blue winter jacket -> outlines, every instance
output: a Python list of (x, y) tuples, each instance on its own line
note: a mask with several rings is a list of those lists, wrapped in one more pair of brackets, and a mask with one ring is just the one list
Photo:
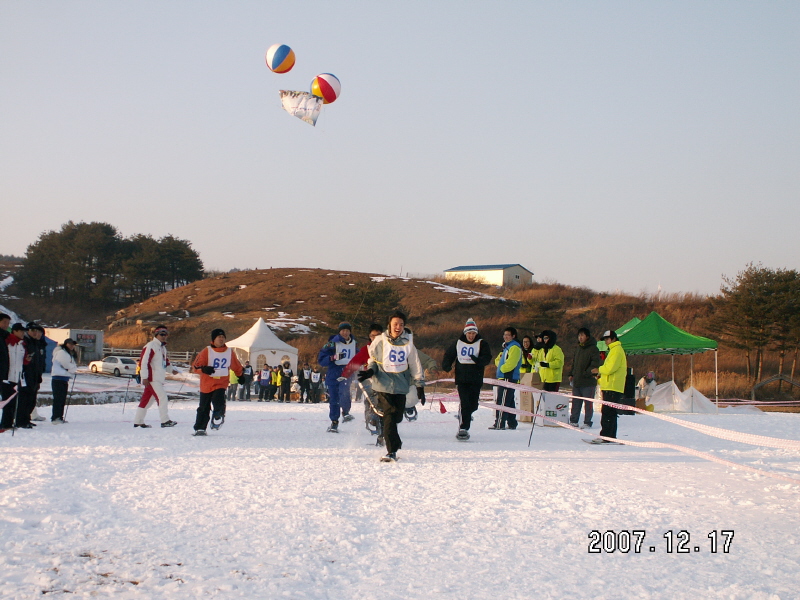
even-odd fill
[[(337, 333), (331, 336), (328, 341), (319, 352), (317, 360), (320, 366), (328, 368), (325, 379), (327, 385), (335, 383), (338, 378), (341, 377), (342, 373), (347, 365), (336, 365), (334, 353), (337, 343), (347, 343), (343, 337)], [(355, 340), (351, 335), (351, 341)], [(355, 348), (357, 351), (357, 342)]]

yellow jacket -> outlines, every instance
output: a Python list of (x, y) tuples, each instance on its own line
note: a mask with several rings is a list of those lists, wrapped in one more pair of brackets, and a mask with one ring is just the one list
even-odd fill
[(627, 363), (626, 356), (622, 347), (621, 343), (617, 340), (608, 345), (608, 353), (604, 362), (598, 369), (600, 376), (599, 382), (601, 390), (620, 392), (624, 392), (626, 375), (627, 375)]
[(557, 344), (548, 350), (540, 349), (534, 359), (538, 362), (547, 362), (550, 367), (539, 367), (539, 375), (543, 383), (561, 383), (563, 377), (564, 355), (562, 350)]

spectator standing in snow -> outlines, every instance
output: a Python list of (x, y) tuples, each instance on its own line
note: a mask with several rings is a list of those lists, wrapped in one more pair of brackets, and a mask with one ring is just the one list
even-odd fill
[(72, 338), (68, 338), (54, 349), (52, 360), (51, 379), (51, 385), (53, 400), (51, 423), (55, 425), (64, 424), (64, 410), (70, 383), (74, 378), (77, 372), (77, 360), (76, 343)]
[(229, 378), (228, 386), (226, 392), (226, 398), (228, 402), (232, 401), (236, 401), (237, 396), (237, 392), (239, 385), (239, 378), (237, 374), (230, 368), (228, 376)]
[(0, 313), (0, 400), (5, 401), (13, 392), (13, 387), (8, 384), (9, 358), (7, 339), (9, 335), (9, 327), (11, 318), (8, 314)]
[(595, 340), (587, 328), (580, 328), (578, 332), (579, 345), (575, 352), (569, 374), (569, 379), (573, 395), (570, 422), (574, 427), (579, 427), (581, 408), (584, 407), (584, 427), (592, 428), (593, 410), (593, 403), (597, 382), (593, 372), (601, 363), (600, 353)]
[(265, 364), (259, 374), (259, 402), (266, 400), (268, 403), (270, 400), (269, 393), (270, 387), (271, 375), (272, 371), (269, 365)]
[[(520, 344), (517, 340), (517, 329), (509, 326), (504, 330), (502, 350), (495, 360), (497, 379), (516, 384), (519, 383), (522, 358), (522, 349)], [(518, 427), (515, 414), (497, 410), (494, 424), (488, 429), (499, 430), (509, 429), (514, 430)], [(497, 393), (496, 404), (516, 409), (515, 394), (515, 389), (499, 386), (495, 389)]]
[(639, 380), (637, 388), (638, 388), (636, 407), (645, 410), (647, 405), (651, 403), (649, 401), (656, 388), (656, 378), (654, 372), (650, 371)]
[[(4, 430), (19, 426), (18, 422), (20, 406), (20, 391), (25, 384), (23, 368), (27, 358), (27, 350), (24, 342), (25, 328), (21, 323), (17, 323), (12, 326), (10, 335), (6, 337), (6, 344), (8, 355), (8, 373), (2, 385), (9, 387), (3, 394), (4, 399), (12, 398), (3, 408), (0, 423), (0, 429)], [(23, 428), (33, 428), (29, 425)]]
[(280, 366), (276, 366), (272, 368), (271, 379), (269, 394), (269, 401), (276, 399), (276, 394), (280, 387), (281, 381)]
[(151, 428), (144, 421), (148, 409), (154, 401), (158, 406), (162, 428), (172, 427), (178, 424), (169, 418), (168, 409), (168, 397), (164, 386), (168, 369), (173, 374), (178, 374), (177, 370), (171, 367), (168, 357), (166, 346), (169, 333), (167, 327), (159, 324), (154, 330), (154, 338), (144, 346), (140, 358), (140, 375), (144, 390), (134, 417), (134, 428)]
[(238, 394), (238, 399), (241, 401), (245, 400), (250, 401), (251, 399), (251, 385), (253, 381), (254, 371), (248, 359), (245, 363), (242, 376), (243, 382), (239, 387)]
[(460, 428), (456, 437), (462, 441), (470, 439), (469, 432), (473, 413), (478, 409), (479, 398), (484, 376), (485, 367), (491, 363), (492, 355), (489, 345), (479, 334), (477, 325), (473, 319), (468, 319), (462, 334), (457, 341), (445, 350), (442, 365), (442, 371), (449, 372), (455, 364), (455, 381), (460, 401)]
[(412, 386), (416, 387), (418, 398), (425, 405), (424, 374), (412, 337), (405, 328), (406, 316), (401, 311), (397, 311), (389, 317), (387, 329), (370, 344), (367, 369), (358, 373), (359, 382), (371, 378), (372, 390), (377, 393), (378, 407), (382, 411), (383, 431), (387, 453), (381, 460), (388, 463), (397, 459), (396, 452), (402, 448), (402, 442), (396, 426), (402, 421), (405, 411), (406, 395)]
[(320, 403), (320, 389), (322, 382), (322, 375), (317, 365), (315, 365), (310, 375), (310, 384), (309, 388), (311, 403)]
[(308, 363), (304, 363), (298, 373), (298, 382), (300, 390), (299, 403), (310, 403), (310, 392), (309, 394), (311, 370)]
[(32, 322), (26, 325), (26, 331), (23, 337), (27, 353), (27, 359), (23, 367), (24, 377), (26, 385), (20, 388), (20, 406), (17, 420), (19, 427), (28, 428), (35, 426), (32, 422), (32, 415), (36, 408), (37, 397), (45, 367), (46, 342), (42, 339), (44, 335), (44, 328)]
[(533, 356), (534, 349), (533, 345), (533, 341), (531, 337), (526, 335), (522, 339), (521, 345), (522, 347), (522, 362), (520, 368), (521, 375), (533, 372), (534, 371)]
[(328, 389), (329, 401), (329, 416), (331, 424), (327, 431), (338, 431), (339, 419), (341, 411), (343, 423), (354, 419), (350, 414), (351, 399), (347, 383), (342, 376), (345, 367), (356, 354), (358, 350), (356, 340), (352, 336), (352, 329), (350, 324), (346, 322), (341, 322), (338, 328), (338, 333), (330, 337), (318, 354), (318, 363), (327, 369), (325, 380)]
[(293, 373), (290, 361), (285, 361), (280, 369), (280, 377), (279, 402), (284, 402), (288, 403), (291, 402), (291, 388)]
[(200, 373), (200, 396), (196, 419), (194, 426), (195, 436), (204, 436), (210, 419), (212, 429), (219, 429), (223, 422), (226, 410), (226, 389), (229, 384), (229, 371), (233, 371), (237, 376), (241, 376), (243, 369), (234, 352), (226, 344), (226, 335), (223, 329), (214, 329), (211, 333), (212, 344), (201, 351), (193, 364), (194, 371)]
[[(608, 352), (604, 362), (597, 368), (591, 370), (594, 374), (599, 375), (599, 382), (604, 401), (619, 404), (623, 395), (627, 371), (627, 360), (624, 351), (615, 331), (609, 330), (603, 334), (603, 339), (608, 347)], [(618, 409), (609, 406), (604, 404), (602, 408), (601, 427), (600, 435), (609, 438), (617, 438), (617, 427)], [(592, 441), (597, 444), (609, 442), (599, 438)]]
[(541, 334), (543, 346), (539, 353), (539, 362), (538, 360), (539, 373), (543, 386), (544, 391), (558, 392), (563, 377), (564, 355), (562, 349), (556, 344), (557, 340), (557, 334), (551, 330), (544, 330)]

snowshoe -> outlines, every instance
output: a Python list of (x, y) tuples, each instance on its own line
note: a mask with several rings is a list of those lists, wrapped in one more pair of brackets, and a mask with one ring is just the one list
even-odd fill
[(380, 462), (395, 462), (397, 461), (397, 457), (395, 452), (390, 452), (380, 459)]
[(138, 424), (134, 423), (134, 428), (140, 427), (141, 428), (150, 428), (153, 426), (142, 423), (143, 424)]
[(328, 427), (327, 432), (338, 433), (338, 428), (339, 422), (334, 420), (335, 421), (332, 421), (330, 426)]
[(383, 435), (379, 435), (376, 439), (376, 446), (383, 447), (385, 446), (385, 441)]
[(225, 414), (217, 413), (216, 412), (212, 414), (211, 425), (211, 429), (218, 430), (224, 422), (225, 418)]
[(205, 430), (195, 430), (195, 433), (194, 431), (193, 436), (199, 437), (200, 436), (207, 436), (207, 434)]
[(170, 420), (169, 420), (166, 422), (161, 423), (161, 426), (162, 428), (173, 427), (178, 424), (177, 423), (177, 422)]
[(416, 407), (411, 407), (413, 408), (409, 408), (405, 409), (405, 417), (409, 422), (417, 420), (418, 415)]
[(354, 417), (348, 413), (346, 414), (344, 414), (342, 420), (344, 422), (348, 422), (354, 419)]
[(460, 429), (456, 435), (456, 439), (460, 441), (466, 441), (470, 439), (470, 435), (468, 431), (464, 429)]

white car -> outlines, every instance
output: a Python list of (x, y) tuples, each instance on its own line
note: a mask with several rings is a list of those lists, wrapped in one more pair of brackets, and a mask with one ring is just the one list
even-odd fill
[(136, 375), (137, 363), (132, 357), (109, 356), (100, 361), (93, 361), (89, 363), (89, 367), (92, 373), (99, 373), (97, 372), (112, 374), (118, 377), (124, 375), (132, 377)]

